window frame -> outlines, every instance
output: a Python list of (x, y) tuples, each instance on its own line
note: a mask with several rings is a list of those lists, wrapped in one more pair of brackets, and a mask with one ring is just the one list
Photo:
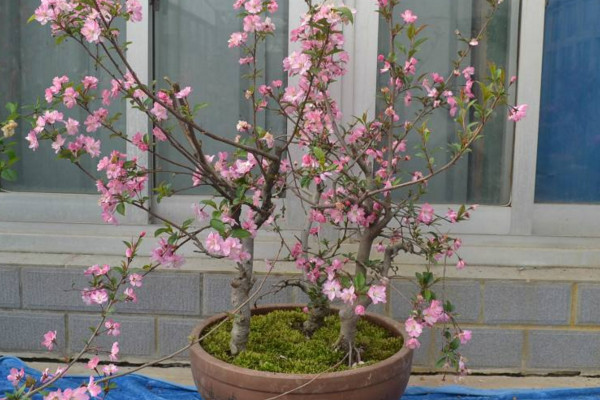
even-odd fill
[[(518, 82), (515, 103), (529, 105), (528, 117), (516, 125), (513, 145), (511, 199), (507, 206), (480, 206), (469, 221), (449, 227), (454, 234), (461, 235), (466, 245), (463, 255), (472, 265), (540, 265), (585, 266), (599, 253), (598, 246), (592, 238), (600, 236), (600, 205), (560, 204), (534, 203), (536, 161), (541, 91), (541, 80), (546, 0), (513, 0), (511, 42), (518, 45)], [(95, 224), (102, 224), (96, 195), (31, 193), (0, 193), (0, 236), (11, 240), (0, 240), (0, 252), (31, 251), (53, 253), (79, 252), (86, 254), (99, 252), (86, 250), (84, 245), (60, 245), (60, 230), (79, 232), (95, 231)], [(371, 116), (375, 111), (377, 66), (376, 58), (379, 17), (373, 11), (374, 3), (361, 0), (348, 0), (346, 4), (358, 10), (354, 26), (347, 26), (347, 48), (351, 59), (347, 74), (332, 90), (339, 102), (344, 115), (354, 115), (367, 109)], [(148, 0), (143, 2), (145, 18), (141, 23), (127, 23), (127, 40), (133, 42), (128, 51), (128, 58), (142, 80), (147, 83), (151, 74), (151, 8)], [(111, 233), (103, 228), (96, 232), (102, 240), (101, 251), (105, 254), (120, 254), (122, 233), (138, 228), (152, 229), (154, 225), (144, 212), (128, 209), (127, 216), (121, 219), (124, 226)], [(158, 213), (163, 212), (176, 219), (189, 215), (190, 204), (211, 196), (176, 196), (153, 206)], [(126, 123), (128, 137), (149, 127), (146, 117), (127, 104)], [(301, 213), (289, 213), (281, 224), (287, 235), (297, 235), (297, 226), (302, 226)], [(301, 1), (289, 2), (290, 31), (305, 7)], [(291, 194), (281, 201), (288, 211), (300, 206), (299, 200)], [(266, 233), (261, 242), (265, 252), (279, 239)], [(148, 166), (149, 157), (128, 144), (127, 151), (137, 154), (142, 164)], [(39, 247), (40, 237), (50, 238), (50, 244)], [(433, 204), (440, 211), (457, 205)], [(511, 62), (511, 68), (517, 71), (517, 58)], [(292, 149), (292, 157), (299, 158), (299, 151)], [(297, 44), (289, 42), (289, 52), (293, 51)], [(400, 262), (415, 262), (410, 258), (401, 258)]]

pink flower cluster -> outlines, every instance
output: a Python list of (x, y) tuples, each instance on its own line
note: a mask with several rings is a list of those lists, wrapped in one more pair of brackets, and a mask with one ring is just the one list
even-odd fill
[(127, 155), (114, 150), (109, 157), (105, 157), (100, 160), (97, 166), (97, 171), (105, 171), (107, 180), (106, 185), (103, 181), (98, 180), (96, 185), (98, 190), (101, 194), (99, 202), (102, 209), (102, 216), (105, 222), (116, 223), (118, 222), (114, 215), (117, 207), (120, 203), (134, 199), (142, 193), (148, 178), (146, 170), (138, 166), (136, 157), (127, 161)]
[(226, 257), (236, 262), (243, 262), (249, 260), (251, 256), (247, 251), (244, 251), (243, 246), (240, 239), (232, 237), (231, 236), (225, 239), (217, 232), (210, 232), (205, 240), (204, 246), (207, 252), (212, 255)]
[[(233, 6), (236, 9), (244, 8), (247, 14), (243, 19), (243, 32), (233, 32), (228, 41), (228, 47), (231, 48), (243, 46), (246, 42), (250, 33), (272, 33), (277, 28), (269, 16), (263, 17), (262, 14), (269, 13), (274, 14), (278, 9), (278, 4), (276, 0), (270, 0), (264, 4), (263, 0), (236, 0)], [(250, 58), (249, 62), (255, 61)]]
[[(143, 19), (141, 3), (137, 0), (127, 0), (123, 9), (121, 1), (107, 0), (98, 0), (91, 4), (75, 0), (41, 0), (41, 5), (34, 11), (34, 17), (42, 26), (50, 23), (53, 35), (57, 35), (63, 32), (79, 32), (82, 38), (90, 43), (96, 44), (102, 41), (102, 35), (116, 35), (118, 31), (110, 30), (106, 27), (111, 25), (113, 19), (119, 16), (134, 22), (139, 22)], [(95, 4), (99, 7), (99, 11), (95, 8)]]
[[(176, 254), (176, 249), (175, 245), (171, 244), (163, 238), (160, 238), (158, 245), (153, 251), (151, 256), (151, 260), (156, 263), (160, 264), (166, 268), (177, 268), (184, 264), (185, 260), (183, 256)], [(135, 277), (130, 279), (133, 286), (137, 286), (137, 280)]]

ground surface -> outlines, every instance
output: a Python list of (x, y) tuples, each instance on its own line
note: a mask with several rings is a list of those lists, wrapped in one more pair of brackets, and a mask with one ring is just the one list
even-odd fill
[[(526, 388), (560, 388), (593, 387), (600, 386), (600, 378), (594, 377), (559, 377), (537, 376), (519, 377), (492, 375), (477, 375), (465, 377), (459, 382), (449, 375), (444, 382), (442, 375), (413, 375), (408, 385), (417, 386), (435, 387), (458, 384), (476, 388), (489, 389)], [(148, 368), (143, 371), (142, 375), (160, 379), (183, 385), (194, 385), (189, 367), (171, 367), (167, 368)], [(30, 366), (39, 370), (49, 367), (51, 370), (59, 365), (45, 362), (27, 362)], [(72, 369), (72, 374), (86, 374), (88, 370), (82, 365), (77, 365)], [(126, 370), (127, 366), (121, 369)]]

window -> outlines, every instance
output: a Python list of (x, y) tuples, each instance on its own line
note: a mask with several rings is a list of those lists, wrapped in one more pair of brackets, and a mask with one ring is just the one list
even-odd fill
[[(0, 105), (10, 101), (25, 105), (35, 104), (38, 98), (44, 103), (44, 89), (51, 86), (53, 77), (65, 75), (74, 80), (78, 80), (86, 74), (97, 76), (104, 87), (110, 86), (110, 81), (105, 73), (96, 67), (93, 62), (77, 43), (66, 41), (56, 47), (50, 33), (49, 25), (42, 27), (36, 23), (25, 23), (39, 5), (39, 1), (33, 0), (16, 1), (10, 0), (0, 2), (0, 24), (1, 28), (0, 53), (0, 76), (9, 78), (0, 80)], [(8, 182), (3, 185), (8, 191), (28, 192), (96, 193), (95, 183), (81, 172), (67, 162), (56, 162), (54, 153), (49, 149), (49, 143), (42, 143), (40, 150), (33, 152), (27, 148), (29, 143), (24, 139), (30, 128), (21, 123), (17, 137), (19, 141), (17, 149), (20, 160), (16, 166), (19, 178), (15, 183)], [(98, 131), (98, 137), (102, 139), (104, 153), (108, 153), (115, 148), (124, 151), (125, 143), (107, 139), (109, 134)], [(83, 111), (75, 108), (65, 112), (65, 118), (70, 117), (83, 121), (86, 115)], [(108, 108), (111, 115), (120, 112), (124, 114), (125, 109), (124, 104), (114, 104)], [(82, 163), (86, 168), (94, 170), (96, 161), (85, 156)], [(125, 130), (125, 121), (123, 117), (116, 126), (121, 130)], [(125, 35), (125, 24), (121, 22), (119, 27)]]
[(546, 7), (542, 81), (542, 86), (536, 179), (535, 201), (539, 203), (600, 203), (600, 175), (598, 157), (600, 150), (600, 115), (597, 110), (597, 98), (595, 89), (600, 83), (600, 71), (597, 64), (600, 54), (600, 31), (594, 22), (600, 10), (600, 3), (596, 1), (564, 1), (551, 0)]
[[(428, 185), (428, 192), (421, 200), (439, 203), (472, 203), (502, 205), (509, 205), (512, 155), (513, 124), (508, 122), (503, 114), (495, 117), (486, 127), (483, 138), (475, 143), (471, 151), (454, 168), (432, 179)], [(466, 46), (457, 40), (455, 31), (459, 30), (465, 37), (474, 37), (481, 29), (484, 17), (490, 11), (486, 3), (478, 0), (461, 0), (442, 2), (435, 0), (406, 0), (396, 10), (395, 20), (401, 21), (400, 15), (405, 8), (411, 9), (419, 18), (419, 24), (430, 25), (421, 35), (427, 39), (417, 56), (421, 71), (437, 72), (447, 77), (453, 71), (451, 62), (457, 58), (457, 53)], [(508, 77), (515, 74), (517, 45), (510, 35), (516, 26), (512, 16), (512, 8), (518, 6), (518, 2), (514, 1), (500, 8), (488, 29), (487, 39), (473, 49), (471, 55), (464, 61), (463, 66), (473, 65), (476, 70), (476, 79), (482, 79), (487, 69), (487, 61), (491, 60), (506, 71)], [(454, 140), (455, 124), (448, 114), (440, 111), (434, 114), (428, 125), (432, 132), (430, 149), (441, 149), (435, 156), (438, 166), (448, 162), (449, 156), (445, 152), (446, 146)], [(386, 25), (380, 21), (379, 52), (385, 55), (390, 51)], [(401, 120), (411, 120), (417, 108), (407, 107), (400, 115)], [(424, 171), (424, 164), (415, 159), (406, 166), (411, 171)], [(414, 134), (409, 136), (407, 148), (411, 149), (418, 145), (420, 140)], [(385, 84), (386, 75), (379, 74), (378, 88)], [(461, 88), (456, 85), (450, 89), (457, 93)]]
[[(589, 265), (588, 250), (573, 249), (583, 243), (595, 243), (595, 239), (581, 239), (586, 236), (600, 236), (600, 210), (598, 188), (594, 159), (585, 152), (594, 148), (594, 108), (577, 115), (578, 108), (593, 107), (593, 101), (574, 103), (563, 99), (567, 85), (574, 84), (580, 97), (590, 95), (596, 75), (593, 62), (597, 50), (596, 27), (588, 21), (597, 12), (596, 0), (505, 0), (499, 18), (492, 24), (488, 45), (480, 44), (469, 62), (479, 69), (485, 58), (491, 58), (519, 78), (514, 103), (529, 103), (529, 116), (515, 126), (506, 123), (506, 114), (497, 115), (494, 126), (488, 126), (485, 140), (453, 171), (430, 182), (431, 196), (425, 199), (443, 213), (446, 203), (463, 202), (486, 204), (474, 213), (471, 221), (451, 227), (454, 232), (464, 237), (466, 246), (463, 255), (471, 264), (520, 265), (536, 264)], [(172, 79), (194, 87), (194, 102), (208, 102), (211, 106), (201, 111), (201, 123), (221, 133), (235, 135), (235, 123), (248, 113), (237, 95), (244, 83), (234, 63), (237, 53), (226, 47), (229, 32), (239, 28), (229, 1), (163, 0), (152, 18), (123, 27), (127, 40), (133, 42), (127, 56), (145, 83), (169, 75)], [(38, 222), (102, 224), (95, 191), (71, 164), (55, 162), (50, 151), (31, 152), (24, 141), (21, 150), (21, 181), (12, 186), (13, 193), (0, 193), (0, 251), (94, 252), (121, 253), (120, 235), (128, 236), (140, 227), (121, 226), (118, 232), (112, 227), (68, 224), (67, 228), (88, 238), (87, 246), (63, 238), (52, 225)], [(96, 69), (68, 43), (56, 50), (47, 32), (37, 24), (25, 24), (38, 0), (4, 0), (0, 4), (0, 74), (8, 79), (0, 80), (0, 103), (15, 99), (25, 104), (42, 93), (54, 75), (67, 71), (74, 76)], [(359, 9), (354, 25), (345, 27), (347, 48), (351, 56), (347, 75), (332, 88), (345, 117), (375, 111), (378, 73), (377, 54), (386, 50), (380, 37), (379, 21), (372, 1), (349, 0), (345, 3)], [(457, 28), (467, 34), (478, 27), (482, 0), (402, 0), (401, 6), (413, 9), (422, 21), (437, 26), (428, 45), (436, 54), (423, 62), (427, 70), (437, 69), (455, 54), (453, 31)], [(303, 1), (280, 1), (278, 39), (270, 41), (262, 58), (268, 75), (279, 72), (282, 56), (294, 49), (295, 43), (286, 43), (287, 21), (295, 26), (305, 6)], [(178, 196), (153, 205), (156, 211), (177, 219), (189, 217), (189, 204), (208, 192), (189, 191), (197, 196)], [(147, 118), (125, 104), (122, 125), (129, 135), (149, 129)], [(450, 121), (444, 119), (432, 121), (441, 146), (447, 142)], [(577, 150), (565, 147), (564, 130), (566, 120), (573, 120), (571, 142), (582, 141)], [(146, 214), (130, 212), (121, 223), (143, 225), (149, 222)], [(286, 218), (289, 228), (301, 226), (302, 213), (288, 213)], [(570, 192), (566, 194), (555, 184), (563, 167), (568, 170), (562, 178)], [(566, 67), (585, 73), (560, 75), (565, 81), (556, 82), (556, 75)], [(284, 200), (289, 211), (301, 206), (291, 194)], [(578, 170), (565, 159), (580, 150)], [(51, 180), (60, 175), (68, 180), (59, 189)], [(200, 54), (229, 61), (216, 65)], [(46, 62), (30, 65), (36, 51)], [(203, 75), (194, 70), (198, 64), (210, 72)], [(144, 15), (151, 16), (149, 0), (145, 2)], [(269, 238), (265, 238), (262, 254), (269, 251)], [(556, 107), (560, 105), (565, 119), (557, 118)], [(141, 159), (151, 167), (153, 162), (140, 153)], [(275, 119), (264, 122), (278, 130)], [(226, 95), (218, 89), (224, 86), (230, 93)], [(54, 169), (42, 178), (38, 174)], [(172, 179), (169, 174), (158, 179)]]
[[(200, 111), (198, 118), (200, 125), (213, 133), (229, 136), (232, 140), (237, 134), (236, 125), (239, 120), (250, 120), (249, 104), (242, 94), (252, 83), (242, 75), (249, 73), (249, 67), (238, 65), (238, 59), (245, 56), (240, 49), (227, 49), (227, 42), (232, 32), (243, 28), (241, 22), (229, 1), (166, 0), (160, 2), (160, 7), (154, 14), (154, 78), (160, 87), (164, 84), (163, 77), (168, 77), (184, 86), (190, 86), (195, 90), (190, 97), (191, 104), (207, 103), (207, 107)], [(287, 27), (288, 11), (287, 2), (281, 2), (278, 12), (272, 17), (276, 27), (276, 34), (261, 45), (258, 64), (267, 83), (277, 79), (285, 81), (281, 61), (287, 54)], [(191, 190), (191, 177), (187, 175), (175, 175), (171, 173), (159, 174), (156, 181), (171, 181), (175, 190), (187, 189), (181, 194), (210, 194), (210, 188), (198, 188)], [(286, 125), (283, 119), (271, 112), (261, 112), (257, 123), (268, 130), (283, 133)], [(186, 164), (186, 160), (167, 143), (159, 143), (158, 150), (162, 156)], [(232, 150), (209, 138), (202, 137), (203, 147), (206, 155), (214, 155), (220, 150)], [(173, 166), (157, 158), (155, 162), (157, 169), (174, 170)]]

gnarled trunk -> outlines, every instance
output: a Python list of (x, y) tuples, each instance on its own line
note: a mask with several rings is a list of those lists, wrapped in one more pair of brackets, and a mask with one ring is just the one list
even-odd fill
[[(355, 312), (356, 303), (351, 305), (345, 305), (341, 308), (339, 313), (340, 321), (340, 333), (337, 342), (338, 348), (348, 352), (348, 360), (349, 366), (353, 364), (361, 361), (359, 349), (356, 348), (357, 325), (359, 317)], [(371, 249), (375, 236), (369, 229), (361, 237), (356, 259), (356, 273), (362, 273), (365, 277), (367, 272), (365, 267), (368, 263), (370, 256)], [(364, 297), (359, 300), (358, 304), (362, 305), (366, 308), (372, 303), (368, 297)]]
[(243, 249), (250, 254), (250, 259), (242, 263), (237, 263), (238, 274), (231, 283), (232, 288), (231, 301), (234, 309), (240, 307), (234, 316), (233, 325), (231, 332), (230, 351), (234, 356), (245, 350), (250, 331), (250, 320), (251, 316), (249, 296), (254, 283), (253, 274), (253, 262), (254, 238), (247, 238), (242, 240)]
[(320, 328), (324, 325), (324, 319), (330, 312), (329, 303), (328, 305), (327, 299), (322, 296), (324, 298), (317, 301), (313, 301), (313, 305), (310, 309), (308, 319), (304, 322), (303, 326), (303, 330), (304, 334), (310, 337)]

